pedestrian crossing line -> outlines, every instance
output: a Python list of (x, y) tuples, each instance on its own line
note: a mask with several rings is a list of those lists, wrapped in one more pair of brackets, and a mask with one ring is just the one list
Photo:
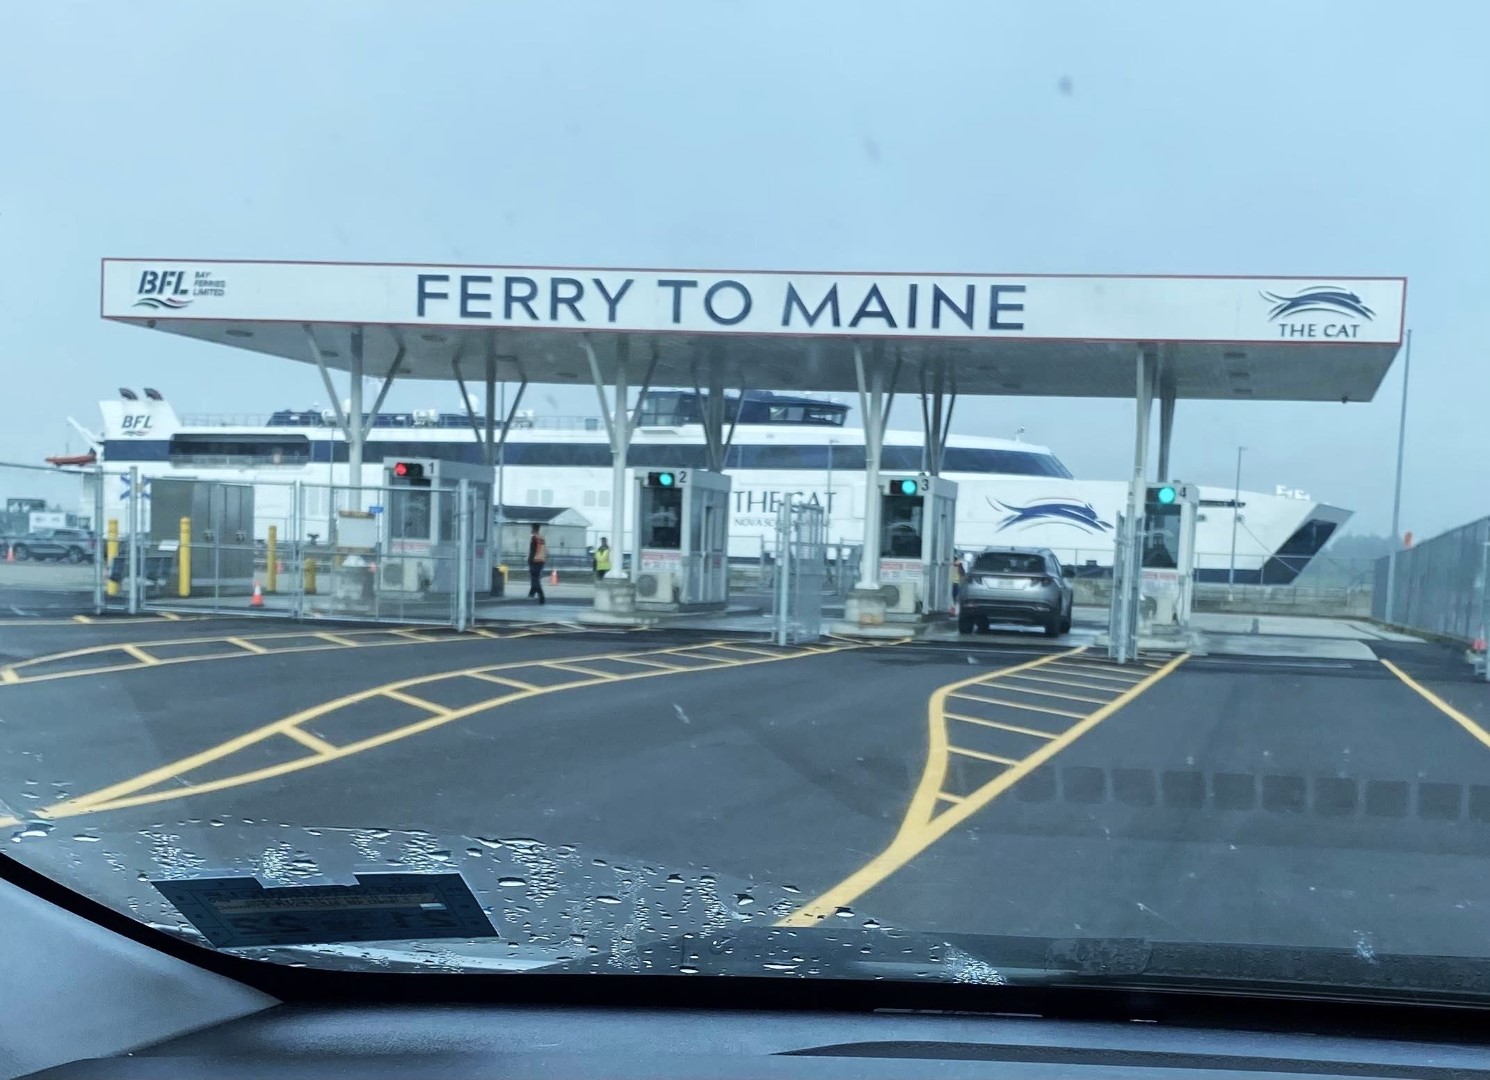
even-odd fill
[(962, 715), (956, 715), (948, 713), (948, 719), (974, 724), (993, 729), (1045, 739), (1053, 739), (1057, 737), (1056, 733), (1000, 721), (996, 721)]
[(1012, 766), (1018, 763), (1017, 759), (1013, 759), (1006, 757), (972, 749), (949, 745), (946, 749), (948, 753), (969, 757), (1006, 766)]
[[(1002, 680), (1000, 686), (1002, 690), (1037, 696), (1054, 698), (1059, 700), (1076, 701), (1091, 704), (1105, 704), (1108, 699), (1091, 697), (1069, 693), (1024, 686), (1023, 683), (1027, 677), (1019, 675)], [(975, 695), (961, 693), (951, 696), (962, 697), (977, 697)]]

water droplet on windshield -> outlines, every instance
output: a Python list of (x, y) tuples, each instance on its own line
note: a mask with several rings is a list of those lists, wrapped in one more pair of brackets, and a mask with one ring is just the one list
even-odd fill
[(756, 902), (754, 897), (747, 893), (741, 893), (736, 895), (736, 906), (743, 908), (753, 906)]
[(467, 855), (473, 857), (480, 857), (482, 854), (482, 849), (477, 847), (469, 847), (465, 850)]
[(137, 880), (143, 882), (148, 881), (148, 875), (142, 871), (137, 873)]
[(225, 824), (221, 819), (212, 818), (209, 823), (210, 827), (221, 827)]
[(477, 836), (479, 837), (474, 837), (476, 843), (487, 849), (494, 850), (500, 849), (503, 845), (501, 841)]
[(854, 917), (854, 913), (851, 908), (840, 906), (835, 909), (834, 916), (841, 918), (850, 918)]
[(671, 884), (681, 884), (685, 881), (680, 874), (675, 873), (669, 875), (666, 879), (666, 883)]
[(781, 886), (784, 892), (796, 894), (801, 892), (800, 888), (795, 885), (788, 884)]
[(696, 966), (688, 965), (682, 965), (677, 969), (680, 974), (696, 974), (700, 971)]
[(596, 866), (604, 866), (608, 865), (605, 859), (597, 857), (592, 859), (592, 864)]
[(55, 826), (49, 822), (32, 820), (25, 823), (24, 827), (12, 834), (11, 841), (16, 842), (28, 839), (42, 838), (48, 835)]
[(523, 837), (517, 837), (513, 838), (503, 838), (499, 843), (516, 849), (529, 850), (543, 847), (542, 843), (536, 839)]
[(876, 920), (872, 919), (866, 919), (862, 924), (865, 929), (871, 929), (869, 930), (879, 929), (881, 925)]
[(500, 877), (497, 883), (499, 887), (508, 888), (519, 888), (524, 887), (528, 884), (525, 878), (513, 876)]
[(448, 850), (436, 850), (429, 853), (429, 858), (434, 861), (443, 863), (451, 861), (451, 852)]
[(94, 835), (84, 834), (77, 834), (73, 836), (73, 841), (88, 843), (100, 841), (100, 837)]
[(621, 903), (620, 898), (612, 895), (598, 895), (593, 898), (598, 903), (615, 905)]

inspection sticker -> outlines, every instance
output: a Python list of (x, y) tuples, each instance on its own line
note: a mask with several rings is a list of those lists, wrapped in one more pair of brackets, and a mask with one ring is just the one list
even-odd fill
[(153, 886), (217, 949), (450, 937), (494, 937), (499, 936), (461, 874), (449, 872), (437, 874), (401, 873), (357, 873), (354, 884), (266, 886), (255, 877), (242, 875), (152, 881)]

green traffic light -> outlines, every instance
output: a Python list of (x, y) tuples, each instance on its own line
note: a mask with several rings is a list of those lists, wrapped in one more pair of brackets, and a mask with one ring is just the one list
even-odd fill
[(1176, 489), (1171, 486), (1163, 486), (1158, 489), (1156, 496), (1158, 502), (1162, 505), (1168, 505), (1172, 504), (1176, 501), (1177, 495)]
[(900, 492), (904, 495), (913, 495), (918, 493), (918, 482), (913, 479), (904, 479), (899, 482)]
[(671, 487), (674, 483), (674, 475), (670, 472), (662, 472), (658, 474), (657, 480), (660, 487)]

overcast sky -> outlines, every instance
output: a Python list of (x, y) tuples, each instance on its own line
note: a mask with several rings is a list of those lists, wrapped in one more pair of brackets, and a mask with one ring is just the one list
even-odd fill
[[(1485, 324), (1490, 286), (1490, 5), (1478, 3), (1118, 2), (830, 2), (522, 3), (45, 3), (6, 5), (0, 66), (0, 354), (8, 392), (0, 423), (0, 460), (31, 462), (79, 443), (65, 417), (98, 426), (97, 401), (122, 385), (159, 387), (184, 412), (255, 412), (325, 401), (314, 368), (100, 322), (97, 263), (102, 255), (853, 270), (1408, 275), (1408, 325), (1416, 329), (1403, 524), (1421, 537), (1490, 512), (1490, 377)], [(1359, 512), (1352, 531), (1387, 529), (1400, 390), (1400, 362), (1372, 403), (1359, 405), (1179, 404), (1172, 470), (1185, 479), (1230, 485), (1238, 444), (1246, 444), (1244, 487), (1292, 486)], [(1132, 404), (1004, 398), (960, 402), (955, 430), (1048, 443), (1080, 477), (1122, 479), (1131, 456)], [(594, 393), (540, 388), (529, 403), (545, 411), (593, 412)], [(455, 406), (455, 390), (419, 383), (393, 392), (393, 407)]]

